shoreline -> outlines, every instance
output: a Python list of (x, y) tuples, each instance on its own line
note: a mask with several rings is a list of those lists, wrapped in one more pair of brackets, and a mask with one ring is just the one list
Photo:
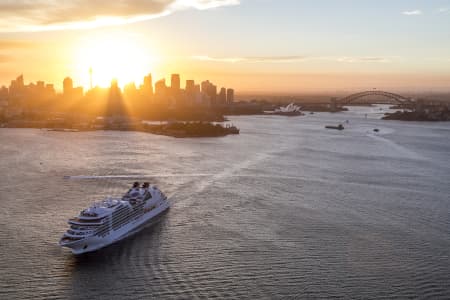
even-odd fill
[(229, 135), (236, 135), (240, 133), (240, 130), (234, 126), (225, 126), (217, 124), (213, 124), (208, 122), (177, 122), (173, 123), (153, 125), (149, 124), (117, 124), (92, 127), (60, 126), (8, 126), (8, 124), (1, 124), (0, 128), (8, 128), (15, 129), (19, 128), (36, 129), (58, 132), (78, 132), (101, 131), (126, 131), (141, 132), (178, 138), (191, 138), (214, 137), (221, 137)]

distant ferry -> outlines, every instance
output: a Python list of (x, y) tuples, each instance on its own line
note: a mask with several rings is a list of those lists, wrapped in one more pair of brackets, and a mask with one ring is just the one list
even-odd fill
[(141, 186), (138, 182), (135, 182), (130, 190), (121, 198), (108, 198), (100, 202), (95, 203), (87, 209), (82, 210), (78, 216), (68, 220), (70, 227), (64, 234), (58, 243), (63, 247), (69, 247), (74, 254), (80, 254), (97, 250), (120, 240), (142, 229), (144, 225), (169, 209), (170, 205), (165, 195), (157, 188), (146, 183)]
[(341, 124), (337, 125), (339, 126), (331, 126), (329, 125), (324, 127), (327, 129), (343, 130), (344, 130), (344, 126)]

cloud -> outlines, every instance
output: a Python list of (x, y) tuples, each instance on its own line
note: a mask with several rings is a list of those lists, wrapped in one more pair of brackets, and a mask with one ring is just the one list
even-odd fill
[(337, 57), (303, 56), (299, 55), (287, 56), (264, 56), (242, 57), (214, 57), (203, 55), (199, 55), (190, 57), (195, 60), (216, 62), (231, 63), (286, 63), (301, 62), (319, 60), (332, 61), (336, 62), (351, 63), (383, 63), (390, 62), (390, 59), (382, 57)]
[(26, 41), (14, 40), (0, 40), (0, 50), (4, 50), (17, 49), (29, 48), (33, 46), (34, 44), (30, 42)]
[(305, 56), (265, 56), (243, 57), (214, 57), (202, 55), (197, 56), (193, 56), (192, 59), (204, 61), (212, 61), (217, 62), (234, 63), (241, 62), (256, 63), (260, 62), (273, 63), (281, 63), (294, 62), (303, 61), (309, 58)]
[(447, 13), (450, 12), (450, 7), (443, 7), (439, 8), (437, 12), (443, 14), (443, 13)]
[(421, 15), (424, 13), (420, 10), (412, 10), (408, 11), (403, 11), (402, 14), (408, 16), (414, 16)]
[(381, 57), (342, 57), (335, 59), (339, 62), (354, 63), (386, 63), (391, 61), (387, 58)]
[(175, 1), (174, 7), (179, 8), (194, 8), (200, 10), (212, 9), (215, 8), (223, 6), (237, 5), (241, 4), (239, 0), (178, 0), (180, 1)]
[(238, 0), (67, 0), (63, 1), (47, 0), (37, 0), (33, 1), (27, 0), (0, 0), (0, 31), (31, 31), (88, 28), (111, 25), (117, 25), (147, 20), (167, 15), (179, 10), (190, 9), (206, 10), (223, 6), (237, 5), (241, 2)]

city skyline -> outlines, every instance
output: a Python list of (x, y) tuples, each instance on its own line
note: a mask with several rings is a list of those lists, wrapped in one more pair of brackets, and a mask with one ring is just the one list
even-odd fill
[(220, 86), (232, 86), (240, 92), (284, 93), (337, 92), (377, 88), (397, 91), (430, 92), (450, 91), (450, 7), (450, 1), (378, 1), (374, 3), (367, 1), (278, 1), (265, 0), (261, 1), (244, 0), (196, 1), (121, 1), (122, 5), (107, 3), (83, 3), (68, 1), (58, 5), (42, 0), (37, 6), (25, 1), (8, 2), (0, 1), (0, 68), (0, 86), (9, 84), (9, 80), (24, 72), (30, 81), (56, 82), (56, 89), (62, 89), (61, 78), (70, 73), (74, 81), (87, 89), (90, 85), (90, 69), (94, 85), (108, 87), (112, 78), (117, 78), (122, 87), (130, 82), (140, 85), (145, 74), (152, 73), (155, 78), (167, 78), (165, 74), (178, 72), (198, 82), (203, 78), (209, 78)]
[(19, 108), (20, 111), (30, 109), (59, 109), (63, 111), (68, 109), (61, 106), (78, 106), (84, 102), (81, 106), (98, 105), (106, 100), (109, 104), (119, 109), (121, 114), (128, 114), (124, 109), (127, 102), (133, 104), (140, 103), (141, 109), (160, 108), (214, 107), (228, 105), (232, 105), (235, 101), (234, 96), (235, 92), (233, 88), (219, 87), (208, 79), (196, 84), (195, 80), (187, 79), (182, 87), (180, 74), (171, 74), (169, 83), (167, 84), (165, 78), (154, 81), (150, 73), (144, 76), (142, 85), (137, 85), (133, 82), (120, 87), (117, 79), (112, 79), (108, 87), (92, 86), (87, 89), (75, 85), (72, 77), (65, 77), (62, 81), (62, 91), (57, 91), (53, 84), (41, 80), (34, 82), (26, 82), (23, 74), (10, 81), (9, 86), (0, 87), (0, 104), (8, 103), (10, 107)]
[(54, 82), (45, 82), (44, 80), (30, 81), (25, 85), (24, 74), (21, 74), (14, 79), (11, 79), (9, 85), (1, 87), (0, 92), (9, 93), (14, 93), (17, 89), (36, 88), (46, 90), (55, 95), (59, 94), (64, 96), (75, 93), (76, 95), (83, 96), (90, 91), (97, 89), (110, 89), (117, 86), (120, 91), (124, 93), (132, 89), (140, 90), (144, 93), (150, 96), (164, 95), (166, 89), (174, 91), (182, 91), (188, 93), (202, 93), (208, 95), (213, 94), (216, 96), (222, 96), (223, 91), (225, 91), (225, 96), (228, 100), (228, 95), (231, 95), (231, 101), (224, 102), (234, 102), (234, 88), (220, 87), (220, 93), (218, 93), (218, 86), (215, 85), (208, 79), (202, 81), (198, 84), (192, 79), (186, 79), (183, 88), (180, 74), (174, 73), (170, 75), (170, 82), (167, 86), (166, 79), (164, 78), (154, 81), (151, 72), (144, 76), (140, 85), (136, 85), (135, 82), (130, 82), (121, 86), (117, 78), (112, 78), (108, 87), (91, 84), (87, 89), (82, 86), (75, 86), (73, 80), (70, 76), (66, 76), (62, 81), (62, 90), (56, 90)]

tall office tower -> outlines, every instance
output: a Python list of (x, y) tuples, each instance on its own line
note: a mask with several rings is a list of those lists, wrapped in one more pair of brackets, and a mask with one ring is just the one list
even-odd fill
[(126, 84), (123, 89), (123, 94), (125, 99), (132, 99), (133, 101), (136, 100), (136, 96), (138, 92), (138, 91), (134, 82), (129, 82), (131, 83)]
[(63, 93), (64, 97), (70, 97), (73, 91), (73, 82), (71, 78), (70, 77), (66, 77), (63, 81)]
[(171, 77), (171, 82), (170, 89), (168, 89), (169, 99), (168, 97), (169, 105), (172, 106), (178, 106), (183, 105), (185, 104), (181, 96), (180, 83), (180, 78), (179, 74), (172, 74)]
[(201, 91), (200, 84), (196, 84), (198, 85), (195, 85), (194, 90), (194, 103), (197, 104), (201, 104), (202, 102), (202, 95)]
[(161, 79), (155, 83), (155, 96), (159, 98), (165, 97), (166, 95), (166, 91), (167, 87), (166, 86), (165, 79)]
[(208, 95), (210, 98), (211, 105), (215, 105), (217, 101), (217, 86), (212, 84), (210, 84), (208, 90)]
[(24, 86), (24, 78), (22, 73), (21, 75), (16, 78), (16, 81), (18, 88), (23, 88)]
[(234, 100), (234, 89), (227, 89), (227, 93), (226, 102), (229, 104), (233, 104)]
[(9, 95), (14, 98), (19, 99), (23, 97), (25, 92), (24, 82), (23, 75), (19, 75), (15, 80), (12, 80), (9, 89)]
[(143, 91), (142, 91), (145, 96), (153, 96), (153, 89), (152, 76), (153, 75), (149, 74), (148, 75), (144, 77), (143, 87), (142, 85), (142, 87)]
[(222, 105), (226, 103), (226, 90), (225, 88), (221, 88), (218, 96), (218, 104)]
[(36, 84), (36, 89), (42, 92), (45, 88), (45, 82), (43, 81), (37, 81)]
[(118, 83), (117, 79), (112, 79), (110, 87), (108, 93), (107, 104), (107, 108), (106, 115), (109, 116), (121, 116), (126, 114), (125, 107), (123, 101), (122, 93)]
[(186, 92), (193, 92), (195, 88), (195, 81), (193, 80), (186, 80)]
[(171, 89), (175, 92), (179, 91), (180, 89), (180, 75), (178, 74), (172, 74), (171, 77)]
[(194, 80), (186, 80), (185, 94), (186, 98), (188, 104), (192, 104), (194, 102), (195, 94), (195, 84)]
[(6, 86), (2, 86), (0, 89), (0, 100), (3, 99), (7, 99), (9, 94), (9, 91), (7, 87)]
[(202, 82), (201, 83), (201, 92), (205, 94), (206, 95), (208, 95), (209, 88), (210, 84), (209, 80), (207, 80)]

